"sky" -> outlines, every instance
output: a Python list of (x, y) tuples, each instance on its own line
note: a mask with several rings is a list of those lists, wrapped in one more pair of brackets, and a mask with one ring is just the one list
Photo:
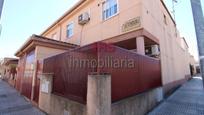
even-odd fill
[[(0, 38), (0, 58), (7, 57), (14, 57), (15, 52), (19, 49), (32, 34), (40, 34), (55, 21), (62, 15), (72, 6), (79, 0), (19, 0), (5, 0), (3, 9), (1, 22), (2, 26), (2, 30)], [(191, 54), (192, 54), (198, 59), (197, 49), (196, 38), (193, 19), (192, 14), (190, 2), (190, 0), (178, 0), (178, 2), (175, 6), (176, 14), (176, 18), (177, 26), (180, 32), (181, 36), (184, 36), (190, 48), (189, 50)], [(170, 11), (172, 11), (172, 0), (165, 0), (165, 2)], [(201, 4), (204, 6), (204, 3)]]
[[(177, 27), (180, 33), (180, 36), (185, 37), (186, 40), (189, 46), (189, 50), (192, 55), (194, 55), (195, 58), (198, 62), (198, 54), (197, 43), (194, 24), (192, 13), (191, 5), (190, 0), (176, 0), (179, 2), (175, 4), (175, 15), (176, 19)], [(165, 0), (165, 2), (170, 12), (171, 11), (172, 13), (172, 0)], [(202, 8), (204, 8), (204, 0), (201, 0)]]

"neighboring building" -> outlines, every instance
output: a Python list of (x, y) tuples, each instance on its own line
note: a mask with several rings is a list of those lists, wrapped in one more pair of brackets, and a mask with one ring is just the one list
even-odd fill
[[(16, 87), (17, 91), (18, 90), (24, 95), (28, 98), (32, 100), (33, 102), (37, 104), (38, 103), (39, 87), (39, 80), (37, 76), (38, 73), (42, 73), (42, 60), (45, 58), (62, 53), (71, 49), (75, 48), (77, 46), (72, 44), (54, 40), (39, 36), (35, 35), (32, 35), (21, 48), (17, 51), (15, 55), (18, 57), (21, 57), (19, 58), (18, 69)], [(32, 91), (36, 91), (35, 95), (33, 95)]]
[(16, 71), (18, 63), (18, 59), (14, 58), (4, 58), (2, 62), (1, 63), (1, 76), (3, 80), (7, 81), (10, 85), (15, 86), (16, 77), (17, 73), (17, 69)]
[(198, 72), (196, 68), (197, 64), (195, 59), (193, 55), (191, 55), (190, 58), (190, 71), (192, 76), (197, 74)]
[[(145, 103), (145, 104), (142, 110), (137, 112), (139, 114), (143, 114), (152, 108), (159, 97), (173, 88), (185, 82), (190, 76), (190, 55), (188, 51), (188, 46), (184, 38), (180, 37), (179, 32), (178, 32), (174, 21), (162, 0), (80, 0), (76, 5), (67, 12), (44, 32), (40, 36), (34, 35), (20, 48), (16, 54), (16, 56), (20, 57), (18, 78), (17, 89), (33, 101), (38, 103), (39, 89), (39, 83), (37, 75), (38, 71), (42, 72), (42, 68), (38, 69), (37, 63), (48, 57), (59, 54), (78, 47), (82, 47), (99, 41), (126, 49), (146, 57), (145, 55), (156, 58), (161, 60), (162, 87), (154, 87), (150, 90), (145, 90), (142, 94), (146, 98), (136, 97), (132, 96), (136, 103), (135, 108), (130, 110), (125, 110), (132, 105), (125, 105), (129, 98), (126, 100), (114, 103), (113, 107), (112, 114), (116, 114), (120, 110), (128, 111), (131, 112), (138, 109), (140, 105), (137, 106), (138, 103)], [(40, 103), (44, 103), (43, 108), (40, 104), (40, 108), (49, 113), (54, 114), (50, 112), (50, 108), (57, 107), (52, 110), (56, 110), (56, 114), (61, 114), (62, 111), (74, 113), (79, 109), (82, 113), (85, 111), (86, 105), (75, 104), (74, 102), (64, 99), (58, 102), (58, 95), (51, 98), (46, 98), (45, 94), (40, 93)], [(50, 106), (49, 102), (57, 103), (58, 105)], [(68, 107), (69, 112), (65, 111), (65, 106)], [(73, 94), (68, 100), (74, 98)], [(28, 70), (33, 70), (27, 74), (27, 70)], [(147, 98), (151, 98), (149, 102), (147, 102)], [(126, 108), (122, 108), (124, 104)], [(151, 77), (150, 75), (145, 77)], [(37, 89), (37, 93), (34, 93)], [(62, 102), (64, 104), (58, 104)]]
[(0, 80), (2, 77), (2, 75), (4, 72), (3, 66), (1, 64), (3, 60), (0, 59)]
[(201, 74), (201, 72), (200, 63), (198, 61), (196, 64), (196, 72), (197, 74)]

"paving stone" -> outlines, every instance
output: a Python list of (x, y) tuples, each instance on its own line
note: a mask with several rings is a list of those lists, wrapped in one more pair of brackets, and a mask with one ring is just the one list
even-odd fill
[(204, 115), (204, 92), (203, 87), (202, 80), (197, 78), (195, 78), (186, 83), (176, 91), (169, 97), (152, 111), (147, 115)]
[(0, 80), (0, 115), (46, 115), (46, 114), (42, 112), (31, 104), (30, 102), (26, 101), (24, 97), (18, 93), (15, 89), (11, 87), (5, 82)]

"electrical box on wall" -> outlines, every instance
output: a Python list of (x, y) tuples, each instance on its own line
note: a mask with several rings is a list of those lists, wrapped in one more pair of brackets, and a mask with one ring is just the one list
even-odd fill
[(80, 15), (79, 15), (78, 19), (78, 23), (81, 25), (83, 25), (87, 24), (90, 20), (90, 16), (88, 12), (86, 12), (84, 13)]
[(160, 53), (159, 45), (153, 45), (145, 47), (145, 54), (152, 57), (157, 57), (161, 54)]
[(151, 47), (152, 55), (159, 55), (160, 54), (159, 47), (158, 45), (152, 45)]

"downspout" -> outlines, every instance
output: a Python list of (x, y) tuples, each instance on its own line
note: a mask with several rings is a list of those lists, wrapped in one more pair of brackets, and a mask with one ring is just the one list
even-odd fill
[(79, 45), (81, 48), (82, 44), (83, 32), (84, 25), (82, 25), (82, 28), (80, 34), (80, 40)]
[(34, 67), (33, 70), (34, 68), (33, 72), (33, 76), (31, 77), (33, 77), (32, 81), (32, 85), (31, 96), (31, 101), (34, 102), (35, 89), (36, 85), (37, 74), (38, 66), (37, 53), (38, 49), (36, 46), (35, 50), (35, 54), (34, 52), (35, 58), (34, 64), (33, 62)]
[(62, 26), (63, 25), (59, 24), (58, 25), (60, 29), (59, 41), (62, 41), (62, 37), (61, 39), (62, 35)]

